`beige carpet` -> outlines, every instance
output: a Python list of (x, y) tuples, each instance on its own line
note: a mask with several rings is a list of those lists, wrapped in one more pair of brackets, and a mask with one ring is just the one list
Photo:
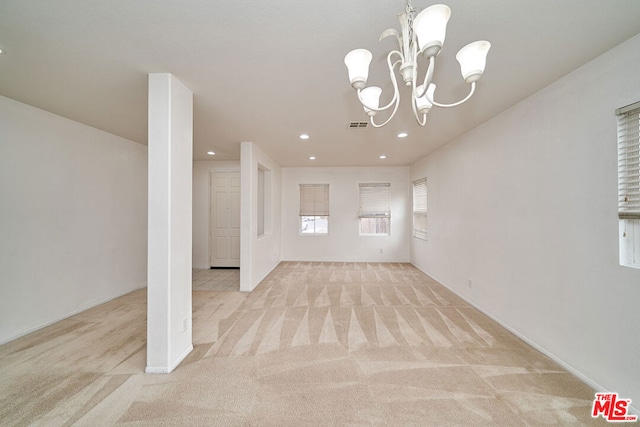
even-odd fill
[(221, 426), (392, 425), (438, 426), (605, 425), (603, 419), (592, 420), (590, 412), (594, 391), (414, 268), (407, 264), (328, 263), (282, 263), (253, 293), (194, 291), (193, 329), (195, 349), (171, 375), (145, 375), (145, 291), (138, 291), (0, 347), (0, 426), (25, 425)]

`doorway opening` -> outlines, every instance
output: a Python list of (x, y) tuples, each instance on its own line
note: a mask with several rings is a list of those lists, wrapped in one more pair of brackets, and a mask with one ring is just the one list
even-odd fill
[(209, 248), (210, 268), (240, 268), (240, 172), (210, 172), (210, 231)]

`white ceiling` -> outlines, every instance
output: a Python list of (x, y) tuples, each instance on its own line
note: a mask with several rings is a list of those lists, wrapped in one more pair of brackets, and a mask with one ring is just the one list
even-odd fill
[[(147, 138), (147, 73), (171, 72), (194, 92), (194, 159), (213, 159), (205, 151), (215, 150), (215, 159), (239, 159), (240, 141), (253, 141), (283, 166), (336, 166), (407, 165), (459, 136), (640, 31), (640, 0), (445, 0), (452, 10), (444, 48), (439, 56), (435, 77), (441, 102), (451, 102), (464, 95), (467, 89), (459, 74), (455, 53), (468, 42), (484, 38), (492, 43), (487, 68), (473, 99), (459, 108), (432, 110), (427, 127), (420, 128), (412, 117), (405, 89), (399, 115), (384, 129), (348, 129), (348, 121), (367, 120), (349, 84), (343, 57), (352, 48), (365, 47), (375, 54), (369, 83), (389, 89), (384, 54), (395, 47), (391, 38), (378, 42), (379, 35), (387, 28), (399, 28), (396, 15), (405, 8), (405, 0), (280, 0), (276, 1), (166, 0), (142, 1), (120, 0), (0, 0), (0, 71), (0, 94), (144, 144)], [(413, 6), (422, 10), (433, 1), (413, 0)], [(401, 140), (394, 135), (403, 130), (411, 135)], [(297, 135), (307, 132), (312, 138), (302, 142)], [(387, 154), (387, 160), (377, 159), (380, 154)]]

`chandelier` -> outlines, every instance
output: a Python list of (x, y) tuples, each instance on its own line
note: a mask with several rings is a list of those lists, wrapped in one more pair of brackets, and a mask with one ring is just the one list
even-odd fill
[[(378, 41), (390, 36), (396, 36), (400, 50), (390, 51), (387, 56), (387, 63), (394, 92), (392, 99), (387, 105), (380, 107), (381, 88), (376, 86), (366, 87), (372, 55), (370, 51), (365, 49), (354, 49), (346, 55), (344, 61), (347, 67), (351, 85), (356, 90), (358, 98), (374, 127), (384, 127), (394, 116), (398, 108), (400, 98), (395, 71), (397, 66), (406, 86), (411, 87), (413, 113), (420, 126), (425, 126), (427, 114), (433, 106), (448, 108), (462, 104), (472, 96), (475, 90), (476, 82), (483, 74), (486, 63), (486, 57), (491, 45), (488, 41), (476, 41), (465, 46), (458, 51), (456, 58), (460, 64), (462, 77), (470, 86), (470, 93), (460, 101), (450, 104), (441, 104), (434, 100), (436, 85), (432, 83), (436, 58), (442, 48), (445, 39), (446, 27), (452, 11), (448, 6), (440, 4), (431, 6), (417, 13), (408, 0), (405, 12), (398, 14), (401, 26), (401, 35), (394, 29), (385, 30)], [(418, 84), (418, 60), (421, 56), (427, 59), (428, 65), (422, 83)], [(380, 125), (373, 120), (377, 112), (385, 111), (393, 107), (390, 117)]]

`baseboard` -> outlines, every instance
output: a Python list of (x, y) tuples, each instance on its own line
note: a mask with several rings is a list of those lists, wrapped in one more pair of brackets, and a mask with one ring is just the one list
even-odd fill
[(384, 260), (376, 259), (378, 260), (358, 258), (352, 259), (347, 258), (338, 260), (334, 259), (310, 259), (306, 258), (304, 259), (283, 259), (282, 262), (311, 262), (334, 263), (396, 263), (407, 264), (411, 263), (410, 260), (404, 259), (392, 259)]
[[(533, 348), (551, 359), (556, 363), (568, 371), (578, 379), (598, 392), (611, 392), (561, 359), (545, 348), (530, 339), (506, 323), (496, 316), (482, 308), (459, 293), (449, 286), (443, 281), (411, 262), (413, 266), (439, 283), (462, 299), (467, 303), (494, 321)], [(629, 412), (636, 414), (640, 414), (635, 405), (629, 408)]]
[(101, 305), (136, 291), (146, 288), (146, 282), (145, 284), (132, 290), (129, 290), (111, 297), (84, 305), (70, 313), (46, 322), (22, 332), (3, 341), (0, 341), (0, 345), (7, 343), (49, 326), (58, 322), (69, 318), (90, 309)]
[(145, 373), (152, 374), (167, 374), (171, 373), (174, 369), (178, 367), (181, 362), (191, 353), (193, 349), (193, 345), (190, 345), (183, 353), (180, 357), (177, 358), (172, 364), (168, 366), (158, 367), (149, 367), (149, 366), (145, 368)]
[[(275, 270), (282, 261), (283, 260), (275, 261), (275, 262), (265, 274), (263, 274), (261, 278), (254, 283), (250, 279), (249, 281), (250, 289), (246, 289), (242, 287), (242, 268), (240, 268), (241, 272), (240, 281), (240, 287), (239, 292), (249, 293), (254, 291), (265, 278)], [(247, 273), (246, 271), (245, 274), (251, 275), (250, 271)]]

